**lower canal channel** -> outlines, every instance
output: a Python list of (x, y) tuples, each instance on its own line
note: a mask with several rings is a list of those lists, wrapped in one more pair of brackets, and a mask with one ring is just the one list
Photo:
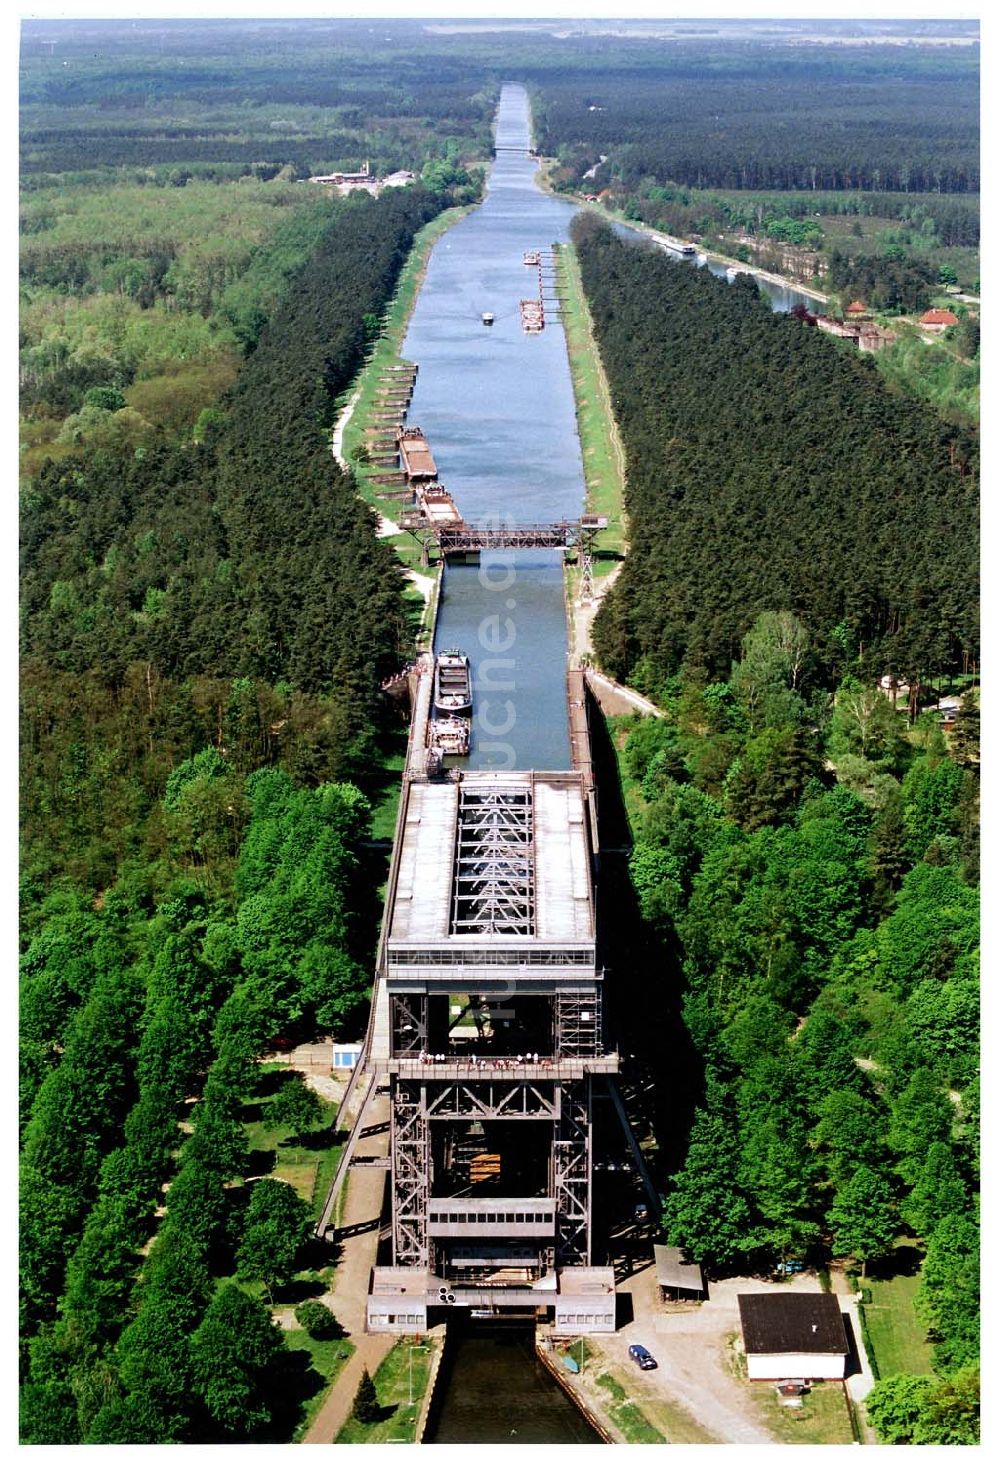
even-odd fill
[(474, 1321), (449, 1327), (449, 1338), (424, 1441), (437, 1443), (580, 1444), (603, 1441), (536, 1355), (533, 1325), (497, 1327)]

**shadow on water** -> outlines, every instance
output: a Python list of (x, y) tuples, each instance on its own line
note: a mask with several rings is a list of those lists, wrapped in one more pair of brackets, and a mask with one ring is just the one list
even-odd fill
[(527, 1323), (485, 1324), (456, 1318), (451, 1321), (435, 1399), (424, 1440), (429, 1443), (500, 1443), (514, 1446), (533, 1443), (580, 1444), (601, 1442), (600, 1438), (535, 1354), (533, 1326)]

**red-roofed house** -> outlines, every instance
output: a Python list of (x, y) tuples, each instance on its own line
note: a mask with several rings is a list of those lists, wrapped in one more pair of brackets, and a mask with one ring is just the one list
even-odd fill
[(948, 326), (958, 324), (959, 319), (951, 310), (940, 308), (932, 308), (924, 313), (920, 320), (920, 324), (924, 329), (942, 333)]
[(868, 307), (862, 302), (856, 299), (847, 306), (845, 314), (845, 319), (849, 321), (855, 321), (866, 317), (868, 313)]

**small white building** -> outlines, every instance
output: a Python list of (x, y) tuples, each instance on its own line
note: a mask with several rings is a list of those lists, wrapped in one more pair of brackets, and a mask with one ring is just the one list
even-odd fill
[(835, 1295), (820, 1293), (787, 1293), (783, 1291), (738, 1295), (738, 1301), (749, 1379), (754, 1380), (779, 1380), (785, 1378), (809, 1380), (842, 1380), (845, 1376), (849, 1345), (840, 1304)]
[(362, 1042), (348, 1042), (336, 1040), (333, 1042), (332, 1061), (332, 1070), (352, 1070), (362, 1050)]

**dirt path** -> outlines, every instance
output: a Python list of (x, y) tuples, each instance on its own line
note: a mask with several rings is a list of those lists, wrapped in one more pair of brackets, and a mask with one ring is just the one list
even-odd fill
[(420, 593), (426, 604), (430, 601), (434, 587), (434, 578), (412, 570), (407, 570), (404, 574), (406, 579), (410, 581)]
[(571, 607), (572, 617), (572, 641), (571, 654), (574, 665), (580, 666), (582, 658), (592, 658), (591, 633), (593, 622), (604, 596), (623, 569), (624, 560), (615, 564), (608, 574), (595, 582), (595, 597), (589, 605), (583, 606), (574, 600)]
[(344, 432), (356, 406), (361, 394), (360, 384), (348, 401), (335, 423), (331, 440), (331, 450), (339, 466), (346, 471), (351, 468), (343, 455), (343, 442)]
[[(356, 1349), (339, 1374), (305, 1438), (304, 1442), (332, 1444), (348, 1416), (365, 1367), (372, 1376), (396, 1340), (392, 1335), (370, 1335), (365, 1332), (366, 1309), (370, 1272), (376, 1260), (378, 1228), (387, 1173), (378, 1169), (358, 1168), (348, 1171), (342, 1208), (341, 1227), (376, 1221), (373, 1229), (344, 1238), (332, 1288), (321, 1300), (330, 1307)], [(388, 1099), (377, 1096), (373, 1098), (366, 1126), (388, 1122)], [(388, 1132), (381, 1132), (366, 1141), (364, 1151), (370, 1155), (387, 1155)]]

